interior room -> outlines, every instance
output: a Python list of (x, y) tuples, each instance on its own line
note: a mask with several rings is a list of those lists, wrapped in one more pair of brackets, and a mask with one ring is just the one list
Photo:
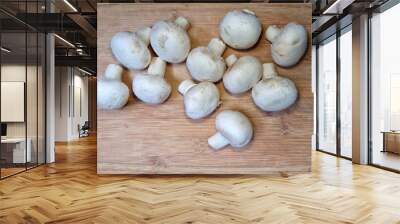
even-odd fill
[[(2, 135), (1, 146), (1, 178), (13, 175), (38, 166), (45, 163), (45, 87), (45, 75), (44, 71), (45, 61), (45, 35), (30, 27), (18, 26), (14, 26), (15, 30), (8, 32), (2, 32), (1, 37), (1, 43), (3, 47), (1, 53), (1, 131)], [(2, 13), (3, 20), (7, 16)]]
[(372, 155), (371, 162), (376, 165), (391, 168), (389, 169), (399, 170), (400, 155), (398, 149), (400, 123), (399, 116), (400, 106), (398, 98), (400, 87), (400, 69), (394, 55), (397, 50), (399, 50), (398, 45), (394, 43), (400, 35), (398, 32), (393, 32), (391, 28), (396, 20), (400, 19), (400, 6), (398, 5), (382, 13), (374, 14), (371, 20), (372, 37), (371, 42), (371, 49), (374, 53), (371, 58), (372, 62), (371, 75), (372, 80), (371, 91), (371, 119)]
[[(2, 133), (0, 178), (5, 178), (55, 160), (54, 152), (45, 149), (55, 144), (61, 144), (89, 136), (89, 132), (95, 133), (96, 121), (96, 92), (95, 63), (90, 63), (88, 55), (92, 51), (80, 34), (81, 30), (74, 31), (70, 29), (65, 33), (66, 28), (53, 26), (38, 25), (44, 19), (36, 17), (32, 19), (27, 17), (47, 13), (51, 8), (55, 13), (70, 8), (65, 3), (38, 1), (3, 1), (1, 15), (2, 20), (1, 45), (1, 97), (1, 129)], [(46, 78), (51, 71), (58, 75), (54, 77), (52, 117), (54, 115), (54, 135), (49, 146), (49, 141), (46, 128), (47, 124), (48, 92), (49, 86)], [(50, 41), (47, 33), (51, 30), (58, 31)], [(74, 36), (74, 45), (62, 36)], [(75, 57), (85, 57), (87, 61), (80, 61)], [(70, 62), (73, 57), (76, 62)], [(27, 19), (33, 23), (26, 23)]]
[(394, 0), (173, 0), (1, 0), (0, 5), (0, 115), (1, 134), (0, 155), (0, 223), (303, 223), (400, 223), (400, 125), (400, 66), (397, 54), (400, 50), (400, 29), (396, 29), (400, 20), (400, 0)]

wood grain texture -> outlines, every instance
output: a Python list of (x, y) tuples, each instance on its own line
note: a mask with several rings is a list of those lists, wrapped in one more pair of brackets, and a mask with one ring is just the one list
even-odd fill
[(318, 152), (312, 152), (312, 172), (290, 176), (230, 175), (206, 175), (184, 176), (170, 175), (156, 176), (96, 175), (96, 138), (90, 137), (73, 142), (56, 145), (56, 163), (45, 165), (7, 179), (0, 181), (0, 224), (30, 223), (79, 224), (112, 224), (116, 223), (145, 224), (268, 224), (400, 224), (400, 175), (368, 166), (353, 164), (349, 161)]
[[(286, 111), (277, 113), (265, 113), (256, 108), (251, 99), (250, 92), (239, 96), (231, 96), (224, 90), (222, 82), (217, 84), (221, 94), (222, 105), (217, 112), (227, 109), (239, 110), (248, 116), (254, 125), (255, 135), (251, 144), (237, 152), (230, 147), (215, 153), (207, 144), (207, 139), (215, 133), (215, 112), (209, 117), (200, 121), (192, 121), (185, 116), (182, 96), (176, 91), (179, 82), (190, 77), (184, 63), (167, 66), (166, 78), (173, 86), (172, 94), (166, 103), (156, 106), (145, 105), (133, 96), (130, 97), (128, 105), (121, 110), (108, 111), (98, 110), (98, 173), (103, 174), (261, 174), (283, 172), (302, 172), (310, 170), (310, 156), (313, 114), (313, 99), (311, 91), (311, 46), (299, 64), (289, 69), (278, 68), (278, 72), (294, 81), (299, 91), (299, 98), (295, 105)], [(191, 23), (189, 31), (192, 47), (207, 45), (210, 39), (218, 36), (218, 23), (229, 10), (246, 8), (255, 11), (263, 25), (263, 31), (268, 26), (274, 24), (283, 26), (289, 22), (297, 22), (304, 25), (310, 34), (311, 16), (311, 4), (98, 4), (98, 70), (101, 75), (109, 63), (117, 63), (110, 51), (109, 44), (113, 35), (120, 31), (133, 31), (142, 26), (152, 24), (160, 19), (171, 19), (177, 16), (186, 16)], [(249, 55), (257, 56), (263, 62), (271, 62), (270, 47), (263, 35), (255, 47), (247, 51), (236, 51), (229, 48), (224, 52), (224, 57), (234, 53), (238, 56)], [(135, 75), (135, 71), (124, 73), (124, 81), (131, 89), (131, 78)]]

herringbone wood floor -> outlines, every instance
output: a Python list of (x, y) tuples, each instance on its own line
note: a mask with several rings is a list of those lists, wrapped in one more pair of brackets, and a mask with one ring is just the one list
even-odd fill
[(313, 153), (313, 166), (312, 173), (290, 176), (285, 175), (272, 177), (263, 176), (96, 176), (96, 140), (94, 136), (80, 141), (57, 145), (57, 160), (55, 164), (40, 167), (10, 178), (0, 181), (0, 223), (165, 223), (171, 224), (188, 223), (210, 223), (214, 224), (237, 223), (368, 223), (375, 224), (400, 223), (400, 175), (371, 167), (354, 165), (348, 161), (320, 153)]

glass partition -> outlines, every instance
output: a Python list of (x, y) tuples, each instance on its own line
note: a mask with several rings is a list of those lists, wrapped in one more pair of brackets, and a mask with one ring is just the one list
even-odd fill
[(46, 82), (45, 84), (46, 78), (45, 74), (46, 58), (46, 41), (45, 34), (41, 33), (38, 33), (38, 63), (37, 68), (38, 72), (37, 77), (37, 100), (38, 104), (37, 109), (37, 127), (38, 131), (37, 136), (37, 161), (39, 165), (45, 163), (46, 157), (45, 128), (46, 120), (45, 114), (46, 106), (45, 102), (46, 96)]
[(352, 24), (335, 33), (337, 34), (328, 38), (317, 45), (316, 56), (316, 83), (317, 88), (316, 101), (316, 117), (317, 143), (316, 145), (318, 150), (349, 159), (352, 159)]
[(343, 30), (340, 39), (340, 155), (348, 158), (352, 158), (352, 31), (351, 25)]
[[(1, 48), (0, 67), (0, 89), (1, 95), (0, 99), (1, 125), (0, 164), (0, 179), (4, 178), (37, 166), (41, 164), (45, 163), (45, 94), (46, 90), (45, 81), (45, 62), (46, 58), (45, 45), (46, 43), (45, 34), (10, 16), (0, 12), (0, 44)], [(43, 1), (20, 1), (18, 4), (18, 13), (28, 12), (31, 13), (37, 13), (43, 9)], [(11, 21), (16, 24), (11, 27), (6, 25)], [(0, 6), (4, 5), (3, 1)]]
[(37, 136), (38, 118), (37, 108), (38, 104), (37, 95), (38, 90), (37, 86), (38, 66), (37, 67), (38, 59), (38, 50), (37, 48), (38, 36), (36, 32), (27, 32), (27, 53), (28, 51), (27, 60), (27, 95), (26, 102), (27, 124), (27, 151), (30, 152), (30, 160), (27, 164), (28, 169), (37, 165), (37, 160), (38, 156), (37, 152), (38, 146)]
[(371, 54), (371, 69), (370, 118), (371, 123), (370, 128), (371, 146), (370, 159), (372, 164), (383, 167), (395, 170), (400, 171), (400, 77), (400, 66), (398, 54), (400, 50), (400, 33), (399, 29), (393, 29), (393, 27), (397, 27), (400, 20), (400, 4), (399, 4), (381, 13), (374, 15), (371, 19)]
[(318, 135), (317, 143), (318, 141), (317, 149), (336, 154), (336, 75), (336, 36), (334, 36), (319, 45), (317, 52), (318, 56), (318, 81), (317, 85), (318, 107), (318, 130), (317, 137)]
[(30, 151), (26, 149), (26, 112), (25, 108), (26, 90), (26, 77), (27, 73), (26, 60), (27, 56), (26, 47), (26, 32), (1, 33), (1, 80), (1, 100), (1, 104), (0, 108), (1, 112), (1, 126), (2, 132), (0, 148), (1, 152), (1, 178), (6, 177), (26, 170), (26, 162), (30, 162)]

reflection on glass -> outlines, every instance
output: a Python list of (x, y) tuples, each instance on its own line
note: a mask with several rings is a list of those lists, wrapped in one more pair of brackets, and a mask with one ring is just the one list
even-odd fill
[(38, 37), (36, 32), (28, 32), (27, 35), (27, 83), (27, 97), (26, 101), (27, 107), (26, 106), (27, 118), (27, 136), (28, 150), (30, 147), (30, 159), (27, 164), (28, 169), (37, 165), (37, 152), (38, 148), (37, 139), (37, 102), (37, 86), (38, 66), (37, 68), (38, 58), (37, 53)]
[(340, 40), (340, 70), (341, 68), (340, 77), (340, 107), (341, 135), (341, 145), (340, 149), (341, 151), (341, 155), (350, 158), (352, 157), (352, 33), (350, 29), (349, 31), (341, 35)]
[(1, 33), (1, 41), (2, 47), (9, 49), (9, 52), (2, 51), (1, 64), (1, 121), (3, 132), (2, 130), (1, 149), (1, 174), (2, 178), (26, 170), (26, 162), (29, 162), (31, 158), (30, 144), (26, 142), (26, 130), (25, 107), (26, 75), (26, 36), (24, 32), (22, 33)]
[(45, 62), (46, 58), (45, 45), (46, 44), (45, 39), (45, 35), (39, 32), (38, 38), (39, 36), (38, 45), (38, 75), (37, 79), (38, 85), (37, 87), (38, 91), (38, 99), (37, 97), (38, 103), (38, 132), (37, 139), (38, 155), (37, 160), (39, 165), (45, 163), (45, 80), (46, 82), (45, 75)]
[[(11, 175), (36, 166), (45, 162), (45, 60), (46, 58), (45, 47), (46, 42), (44, 34), (32, 29), (0, 12), (0, 18), (8, 22), (13, 25), (11, 30), (4, 26), (0, 29), (1, 45), (1, 56), (0, 60), (1, 72), (1, 129), (2, 137), (0, 147), (0, 178), (4, 178)], [(17, 12), (21, 15), (26, 12), (31, 13), (42, 13), (45, 8), (45, 0), (39, 1), (11, 1), (5, 2), (1, 1), (0, 6), (5, 6), (13, 12)]]
[(332, 153), (336, 153), (336, 40), (333, 36), (330, 41), (320, 45), (318, 49), (318, 113), (318, 149), (325, 151)]
[(400, 104), (400, 64), (398, 58), (398, 52), (400, 52), (400, 33), (399, 29), (393, 29), (393, 27), (398, 27), (398, 21), (400, 21), (400, 3), (392, 8), (380, 14), (374, 15), (371, 21), (372, 31), (372, 53), (371, 96), (372, 146), (372, 163), (378, 165), (397, 170), (400, 170)]

